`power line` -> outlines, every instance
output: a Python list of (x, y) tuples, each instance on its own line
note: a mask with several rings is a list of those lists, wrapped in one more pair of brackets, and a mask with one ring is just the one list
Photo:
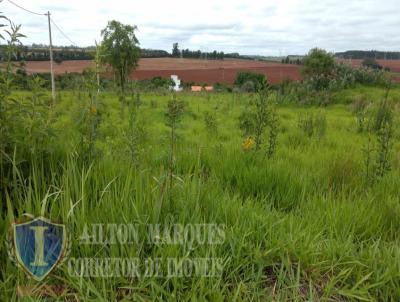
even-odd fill
[(73, 45), (77, 46), (77, 44), (72, 41), (60, 28), (52, 19), (50, 19), (52, 23), (63, 36)]
[(10, 0), (7, 0), (8, 2), (21, 9), (32, 14), (39, 15), (43, 16), (44, 15), (48, 15), (45, 13), (40, 13), (34, 12), (21, 6)]
[[(49, 15), (46, 13), (38, 13), (25, 8), (10, 0), (6, 0), (15, 6), (29, 13), (42, 16)], [(60, 28), (53, 20), (51, 17), (51, 21), (52, 23), (63, 36), (73, 45), (77, 46), (77, 44), (72, 41)]]

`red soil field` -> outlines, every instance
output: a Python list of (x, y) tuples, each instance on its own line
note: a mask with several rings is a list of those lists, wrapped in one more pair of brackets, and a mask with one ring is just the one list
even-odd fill
[[(238, 72), (243, 71), (252, 71), (265, 74), (270, 84), (276, 84), (286, 79), (295, 80), (300, 80), (300, 67), (296, 65), (283, 64), (279, 63), (235, 59), (215, 60), (186, 59), (164, 58), (145, 58), (140, 60), (137, 70), (132, 73), (132, 78), (141, 80), (151, 78), (156, 76), (169, 77), (172, 75), (178, 75), (180, 79), (186, 82), (190, 82), (212, 84), (217, 82), (233, 84)], [(86, 68), (93, 65), (93, 61), (85, 60), (77, 61), (64, 61), (60, 64), (54, 64), (55, 74), (62, 74), (66, 72), (81, 72)], [(25, 70), (29, 73), (49, 73), (49, 62), (37, 61), (27, 61)]]

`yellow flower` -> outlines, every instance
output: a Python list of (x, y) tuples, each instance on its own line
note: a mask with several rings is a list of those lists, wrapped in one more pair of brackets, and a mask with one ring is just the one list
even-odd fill
[(96, 114), (97, 113), (97, 109), (96, 106), (92, 105), (90, 108), (90, 112), (93, 114)]
[(255, 142), (253, 138), (249, 137), (247, 137), (242, 144), (242, 146), (243, 150), (247, 151), (253, 149), (255, 145)]

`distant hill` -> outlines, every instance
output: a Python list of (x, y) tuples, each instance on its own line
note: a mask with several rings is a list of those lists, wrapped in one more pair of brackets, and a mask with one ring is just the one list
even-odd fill
[(361, 59), (372, 58), (382, 60), (400, 60), (400, 52), (387, 52), (371, 50), (369, 51), (354, 50), (350, 50), (348, 51), (335, 53), (335, 56), (339, 58), (346, 59)]

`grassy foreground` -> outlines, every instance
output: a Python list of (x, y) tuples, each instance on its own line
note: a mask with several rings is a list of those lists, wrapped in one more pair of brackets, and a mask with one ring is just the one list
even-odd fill
[[(56, 106), (57, 115), (52, 126), (51, 155), (30, 164), (29, 177), (23, 177), (20, 170), (24, 163), (15, 162), (14, 176), (10, 180), (17, 189), (1, 203), (7, 208), (7, 215), (0, 218), (0, 241), (5, 242), (10, 221), (27, 213), (36, 216), (43, 215), (55, 221), (64, 221), (72, 238), (70, 257), (100, 257), (179, 258), (216, 257), (224, 259), (223, 274), (217, 277), (125, 278), (91, 278), (70, 276), (64, 263), (45, 280), (49, 284), (62, 284), (68, 288), (64, 295), (49, 299), (63, 301), (343, 301), (400, 301), (400, 250), (399, 246), (400, 214), (400, 143), (399, 120), (395, 119), (390, 172), (372, 184), (366, 182), (364, 176), (365, 149), (368, 139), (368, 133), (358, 131), (356, 119), (350, 105), (361, 97), (368, 97), (375, 104), (386, 94), (382, 89), (361, 87), (336, 94), (337, 104), (326, 107), (300, 107), (293, 105), (278, 105), (280, 122), (277, 149), (272, 158), (266, 159), (264, 151), (243, 150), (242, 145), (244, 138), (238, 126), (240, 113), (248, 106), (251, 95), (220, 94), (202, 95), (181, 94), (177, 97), (185, 101), (186, 109), (177, 131), (176, 162), (174, 182), (170, 191), (166, 192), (164, 187), (170, 157), (169, 130), (165, 125), (164, 115), (170, 95), (142, 94), (138, 113), (141, 129), (135, 163), (131, 158), (125, 134), (129, 121), (128, 107), (122, 109), (116, 95), (104, 94), (94, 110), (101, 113), (94, 142), (92, 158), (83, 160), (80, 156), (82, 141), (78, 127), (81, 111), (90, 100), (83, 94), (62, 91)], [(225, 224), (225, 239), (223, 244), (214, 246), (150, 245), (143, 242), (137, 245), (81, 245), (78, 240), (86, 225), (93, 223), (159, 223), (163, 225), (199, 223)], [(42, 286), (31, 280), (8, 259), (6, 245), (0, 246), (0, 301), (21, 301), (16, 292), (17, 285)], [(300, 117), (311, 112), (326, 117), (326, 126), (319, 135), (309, 135), (298, 125)], [(203, 119), (206, 111), (216, 115), (216, 126), (208, 129)], [(389, 99), (400, 100), (400, 89), (392, 89)], [(43, 299), (38, 298), (24, 298), (28, 301)], [(27, 94), (21, 93), (17, 97), (24, 98)], [(395, 114), (400, 113), (396, 102)]]

